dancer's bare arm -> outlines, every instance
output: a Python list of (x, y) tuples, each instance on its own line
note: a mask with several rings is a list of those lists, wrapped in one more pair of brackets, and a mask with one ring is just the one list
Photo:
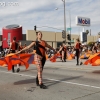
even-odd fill
[(18, 54), (24, 51), (29, 49), (35, 45), (35, 42), (33, 42), (28, 46), (27, 46), (23, 49), (22, 50), (17, 52), (16, 54)]
[(57, 53), (55, 49), (48, 44), (46, 42), (46, 47), (51, 49), (55, 52), (53, 53)]

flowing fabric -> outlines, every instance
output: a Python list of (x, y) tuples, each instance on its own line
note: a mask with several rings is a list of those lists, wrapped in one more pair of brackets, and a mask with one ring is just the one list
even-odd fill
[(51, 62), (56, 62), (56, 60), (60, 55), (60, 53), (57, 53), (53, 55), (50, 59)]
[[(9, 54), (5, 57), (4, 58), (0, 58), (0, 65), (2, 66), (7, 65), (8, 66), (8, 70), (11, 70), (13, 65), (18, 65), (16, 64), (24, 65), (26, 68), (27, 70), (29, 66), (29, 64), (35, 64), (34, 58), (35, 54), (34, 53), (30, 54), (16, 54), (12, 53), (10, 54)], [(48, 55), (46, 55), (46, 61), (48, 59)], [(53, 62), (56, 62), (56, 59), (53, 59), (53, 61), (51, 60)], [(58, 57), (58, 54), (57, 55)]]
[(0, 58), (0, 65), (3, 66), (8, 64), (6, 60), (6, 58)]
[(90, 54), (86, 53), (82, 55), (81, 54), (80, 59), (88, 59), (90, 56)]
[[(0, 64), (1, 66), (8, 65), (8, 70), (11, 70), (13, 65), (22, 64), (20, 65), (25, 65), (26, 69), (28, 68), (30, 63), (34, 63), (33, 62), (33, 58), (32, 61), (32, 62), (30, 60), (33, 55), (23, 54), (25, 55), (22, 54), (18, 55), (12, 54), (8, 54), (6, 57), (2, 58), (0, 58)], [(29, 60), (29, 58), (30, 58), (30, 59)]]
[(92, 62), (92, 66), (100, 66), (100, 59), (97, 59), (93, 64)]
[(100, 64), (100, 53), (96, 53), (96, 54), (90, 56), (88, 60), (84, 62), (84, 65), (92, 64), (90, 65), (94, 66), (99, 66)]
[(67, 52), (67, 60), (72, 60), (73, 58), (71, 54), (72, 53)]
[[(25, 66), (27, 70), (29, 66), (29, 64), (35, 64), (34, 58), (35, 54), (34, 53), (30, 54), (16, 54), (13, 53), (9, 54), (5, 57), (4, 58), (0, 58), (0, 66), (6, 66), (7, 64), (8, 68), (7, 66), (8, 70), (11, 70), (13, 65), (15, 65), (20, 64)], [(86, 65), (91, 64), (93, 66), (99, 66), (100, 64), (100, 52), (93, 55), (90, 55), (89, 59), (87, 61), (86, 60), (84, 64)], [(60, 53), (57, 53), (53, 55), (49, 60), (52, 62), (56, 62), (56, 60), (60, 55)], [(67, 57), (69, 57), (66, 59), (71, 60), (73, 59), (73, 55), (69, 53), (67, 53)], [(48, 57), (46, 54), (46, 59), (48, 59)]]

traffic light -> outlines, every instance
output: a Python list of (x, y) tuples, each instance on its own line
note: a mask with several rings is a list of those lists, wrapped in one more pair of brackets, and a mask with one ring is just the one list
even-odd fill
[(34, 29), (36, 32), (36, 28), (37, 28), (35, 24)]
[(72, 45), (70, 44), (72, 43), (68, 42), (69, 45)]
[(69, 33), (67, 36), (68, 41), (69, 40), (71, 40), (71, 37)]
[(64, 29), (62, 32), (62, 38), (66, 38), (66, 35)]

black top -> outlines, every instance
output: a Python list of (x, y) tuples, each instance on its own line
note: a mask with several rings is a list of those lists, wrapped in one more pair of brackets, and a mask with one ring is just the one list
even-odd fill
[[(42, 50), (44, 51), (46, 51), (45, 47), (38, 41), (36, 41), (35, 50), (36, 48), (36, 54), (37, 54), (43, 57), (44, 56), (46, 56), (42, 54)], [(41, 48), (43, 49), (41, 50), (40, 51)]]
[(94, 50), (97, 50), (97, 48), (98, 47), (94, 46)]

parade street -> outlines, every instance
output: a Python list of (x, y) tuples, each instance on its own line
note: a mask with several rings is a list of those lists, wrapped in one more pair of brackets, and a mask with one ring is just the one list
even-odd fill
[(52, 63), (49, 61), (46, 62), (45, 67), (43, 73), (43, 80), (44, 84), (49, 88), (45, 89), (40, 89), (40, 87), (37, 87), (35, 82), (35, 78), (37, 74), (37, 70), (35, 66), (31, 64), (27, 71), (24, 66), (21, 67), (21, 71), (18, 73), (12, 73), (11, 71), (7, 71), (7, 68), (3, 67), (0, 67), (0, 100), (100, 100), (100, 67), (94, 67), (90, 65), (85, 66), (85, 65), (80, 66), (76, 66), (76, 61), (74, 60), (70, 60), (72, 61), (63, 62), (57, 61), (56, 63)]

